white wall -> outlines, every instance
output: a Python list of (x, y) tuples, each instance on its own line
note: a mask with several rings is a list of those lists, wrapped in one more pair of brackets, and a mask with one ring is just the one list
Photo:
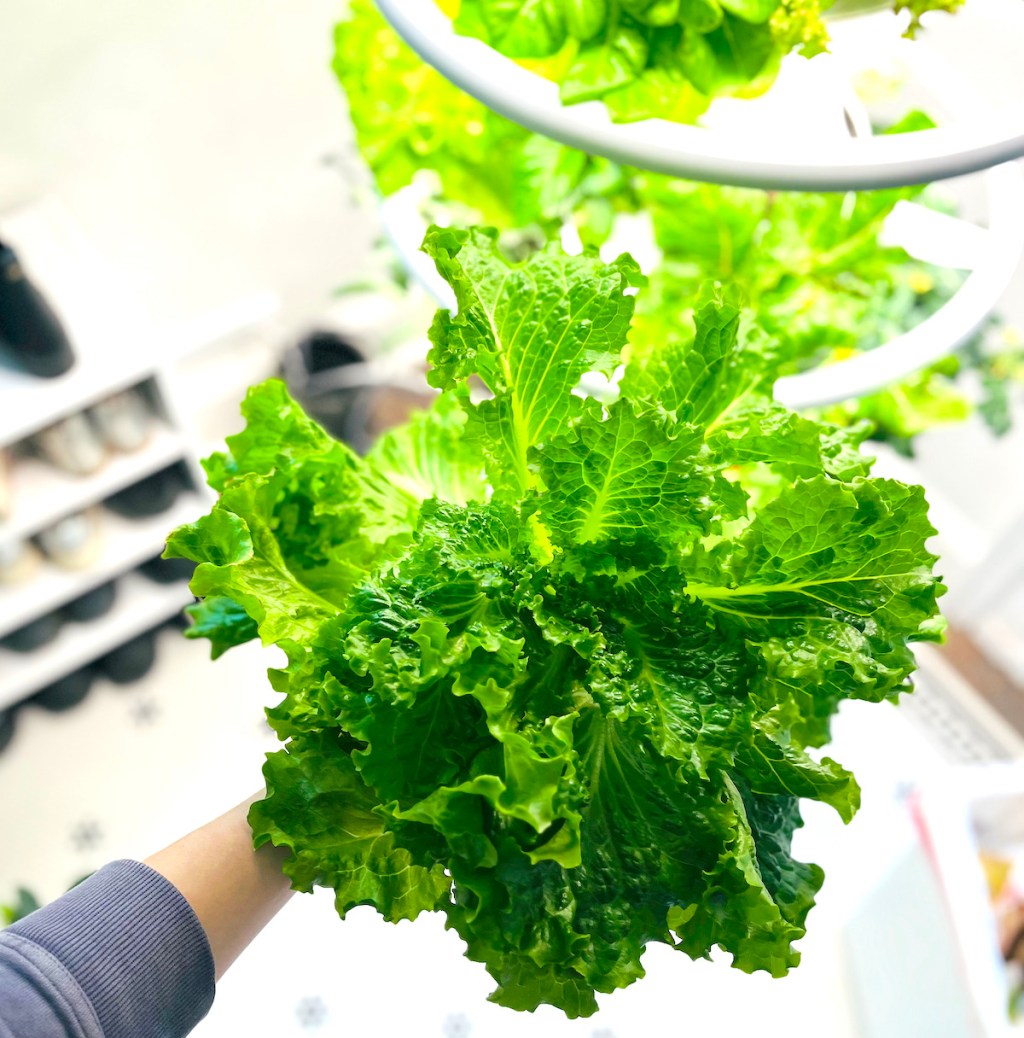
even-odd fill
[(372, 220), (353, 211), (344, 180), (330, 161), (349, 146), (344, 101), (329, 69), (332, 27), (341, 7), (335, 0), (173, 0), (169, 3), (140, 3), (129, 0), (0, 0), (0, 212), (48, 193), (57, 197), (123, 278), (125, 292), (134, 293), (159, 321), (176, 321), (252, 291), (269, 288), (282, 294), (286, 319), (301, 319), (320, 308), (334, 286), (361, 268), (372, 232)]

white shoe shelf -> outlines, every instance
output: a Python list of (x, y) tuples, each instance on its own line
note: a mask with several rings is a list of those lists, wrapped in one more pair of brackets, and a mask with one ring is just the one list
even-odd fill
[[(163, 585), (133, 572), (141, 563), (160, 554), (172, 529), (205, 513), (210, 503), (198, 462), (199, 448), (189, 417), (192, 411), (181, 366), (202, 350), (266, 320), (276, 311), (276, 298), (263, 294), (170, 332), (156, 330), (117, 293), (118, 283), (58, 204), (46, 201), (15, 213), (0, 215), (0, 236), (15, 248), (29, 276), (61, 318), (77, 360), (68, 373), (48, 380), (19, 371), (9, 359), (0, 360), (0, 451), (7, 466), (10, 507), (0, 519), (0, 544), (30, 541), (66, 516), (95, 508), (98, 544), (87, 566), (64, 568), (35, 548), (36, 563), (20, 581), (0, 584), (0, 638), (111, 581), (117, 582), (115, 603), (105, 615), (88, 622), (65, 621), (57, 637), (32, 652), (22, 653), (0, 647), (0, 711), (11, 708), (42, 688), (145, 631), (169, 620), (193, 600), (184, 581)], [(87, 475), (75, 475), (52, 464), (30, 447), (30, 438), (43, 429), (129, 387), (141, 387), (152, 413), (148, 437), (136, 451), (110, 450), (102, 465)], [(160, 514), (130, 519), (102, 506), (110, 496), (173, 464), (184, 468), (193, 487), (179, 494), (173, 505)]]
[[(182, 495), (171, 509), (158, 515), (140, 519), (128, 519), (105, 510), (100, 514), (99, 523), (102, 545), (98, 555), (90, 565), (81, 569), (67, 569), (44, 560), (30, 577), (22, 583), (0, 587), (0, 638), (14, 630), (62, 607), (74, 599), (126, 573), (162, 552), (168, 534), (177, 526), (197, 518), (207, 509), (207, 501), (199, 494)], [(0, 702), (2, 704), (5, 670), (0, 664)]]
[(56, 638), (42, 649), (24, 653), (0, 649), (0, 710), (14, 705), (38, 690), (96, 659), (134, 637), (170, 619), (194, 600), (183, 581), (161, 585), (133, 572), (117, 579), (116, 599), (110, 610), (102, 616), (87, 622), (67, 621)]
[(162, 420), (154, 419), (155, 427), (140, 449), (127, 453), (113, 452), (96, 471), (87, 475), (75, 475), (64, 471), (44, 460), (33, 457), (19, 457), (11, 467), (11, 489), (12, 510), (2, 524), (4, 538), (28, 538), (51, 525), (62, 517), (97, 503), (114, 493), (188, 456), (189, 446), (187, 438)]

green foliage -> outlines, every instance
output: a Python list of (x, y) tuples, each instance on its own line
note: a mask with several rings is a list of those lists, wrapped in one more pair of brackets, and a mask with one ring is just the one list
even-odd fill
[[(694, 123), (716, 96), (752, 97), (764, 92), (774, 82), (783, 56), (795, 50), (809, 57), (826, 50), (828, 35), (822, 17), (832, 0), (523, 0), (461, 0), (454, 24), (460, 33), (478, 37), (512, 59), (558, 59), (553, 65), (538, 70), (560, 83), (563, 103), (604, 100), (614, 120), (632, 121), (654, 117)], [(894, 8), (911, 12), (909, 35), (919, 26), (921, 15), (930, 10), (954, 10), (963, 0), (894, 0)]]
[(1012, 428), (1012, 392), (1024, 383), (1024, 350), (1019, 331), (1007, 325), (993, 341), (986, 335), (976, 336), (959, 351), (957, 362), (966, 370), (974, 373), (980, 382), (981, 396), (977, 407), (978, 413), (995, 436), (1005, 435)]
[[(173, 533), (167, 553), (198, 562), (192, 588), (205, 599), (202, 623), (217, 652), (250, 632), (285, 649), (289, 664), (270, 676), (283, 700), (267, 714), (285, 746), (265, 762), (267, 797), (250, 812), (256, 840), (291, 850), (286, 869), (297, 888), (333, 887), (339, 914), (368, 903), (393, 921), (437, 909), (498, 983), (493, 1000), (523, 1011), (547, 1002), (576, 1017), (595, 1011), (595, 997), (641, 978), (644, 946), (656, 940), (697, 958), (724, 947), (740, 969), (782, 975), (800, 960), (795, 949), (823, 873), (789, 854), (801, 797), (822, 800), (848, 820), (860, 801), (855, 779), (830, 758), (807, 751), (828, 741), (830, 718), (842, 699), (895, 699), (914, 667), (907, 643), (939, 636), (929, 526), (921, 489), (868, 477), (856, 434), (791, 414), (770, 399), (771, 375), (746, 318), (719, 297), (697, 308), (694, 335), (671, 340), (658, 353), (625, 356), (632, 312), (643, 278), (628, 255), (606, 265), (593, 253), (570, 257), (551, 244), (517, 265), (500, 254), (492, 232), (432, 229), (424, 246), (458, 296), (459, 313), (439, 312), (431, 332), (436, 405), (361, 458), (331, 440), (302, 414), (276, 381), (252, 389), (243, 408), (248, 424), (207, 467), (220, 498), (209, 515)], [(626, 361), (617, 399), (603, 406), (579, 389), (581, 375), (614, 372)]]
[(5, 926), (10, 926), (40, 908), (40, 902), (34, 893), (23, 887), (19, 887), (17, 891), (13, 902), (6, 904), (0, 905), (0, 921)]
[[(492, 224), (501, 230), (503, 242), (526, 252), (570, 224), (586, 244), (604, 244), (621, 214), (643, 214), (660, 257), (642, 300), (632, 339), (636, 348), (654, 347), (691, 320), (692, 302), (708, 279), (731, 285), (775, 340), (776, 374), (789, 374), (881, 345), (934, 312), (957, 291), (964, 275), (913, 260), (902, 248), (881, 246), (879, 236), (886, 218), (900, 200), (920, 200), (922, 188), (831, 195), (772, 192), (699, 184), (625, 168), (530, 133), (489, 110), (447, 82), (400, 41), (368, 0), (353, 0), (350, 18), (337, 27), (335, 69), (347, 95), (359, 145), (382, 193), (388, 196), (427, 175), (436, 182), (432, 210), (439, 219)], [(951, 370), (944, 365), (829, 413), (830, 421), (870, 421), (876, 437), (908, 451), (913, 437), (933, 424), (960, 420), (972, 407)], [(999, 379), (1012, 365), (979, 361), (986, 392), (979, 409), (1000, 430), (1008, 423), (1006, 383)], [(927, 117), (914, 112), (888, 132), (928, 127)], [(682, 104), (687, 92), (675, 92), (673, 103)]]
[(931, 11), (939, 11), (954, 12), (963, 5), (964, 0), (896, 0), (894, 8), (897, 12), (904, 11), (909, 12), (911, 19), (907, 35), (913, 37), (921, 25), (921, 20), (923, 16)]
[(352, 0), (350, 15), (336, 29), (333, 68), (344, 89), (361, 154), (373, 172), (379, 190), (385, 197), (410, 184), (424, 170), (439, 176), (448, 204), (469, 212), (474, 220), (510, 229), (535, 226), (551, 231), (590, 200), (608, 196), (621, 181), (614, 165), (526, 131), (493, 112), (443, 78), (406, 46), (381, 17), (371, 0)]
[[(870, 422), (873, 438), (888, 443), (902, 454), (913, 457), (915, 436), (936, 425), (965, 421), (972, 411), (971, 402), (955, 387), (954, 378), (960, 370), (956, 357), (910, 376), (895, 384), (871, 394), (822, 409), (821, 414), (827, 420), (841, 426)], [(1009, 429), (1008, 414), (1006, 426), (993, 421), (989, 424), (996, 436), (1004, 433)], [(984, 418), (989, 412), (983, 401), (978, 409)], [(998, 382), (999, 391), (1008, 392), (1006, 382)]]
[(920, 187), (844, 194), (773, 192), (699, 184), (646, 174), (639, 187), (662, 260), (652, 275), (652, 297), (644, 307), (640, 339), (652, 346), (688, 315), (690, 303), (708, 278), (733, 286), (777, 344), (777, 374), (788, 374), (882, 344), (938, 309), (958, 289), (963, 277), (957, 272), (944, 272), (909, 257), (903, 248), (882, 246), (879, 237), (885, 221), (897, 203), (920, 196)]

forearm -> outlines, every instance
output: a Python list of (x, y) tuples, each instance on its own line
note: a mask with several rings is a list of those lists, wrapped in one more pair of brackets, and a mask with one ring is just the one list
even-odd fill
[(188, 901), (206, 933), (213, 955), (218, 980), (237, 957), (289, 899), (292, 891), (280, 868), (287, 852), (267, 845), (257, 850), (253, 850), (251, 834), (246, 818), (250, 804), (263, 794), (257, 795), (146, 859), (145, 863), (172, 883)]
[(210, 1009), (217, 980), (291, 895), (281, 868), (283, 853), (268, 846), (254, 852), (246, 816), (250, 801), (237, 807), (144, 861), (113, 862), (48, 906), (29, 915), (0, 934), (0, 1033), (27, 1038), (54, 1038), (58, 1035), (91, 1038), (135, 1038), (154, 1034), (183, 1038)]
[(123, 860), (109, 864), (53, 902), (0, 932), (0, 1034), (29, 1038), (138, 1038), (148, 1035), (183, 1038), (209, 1010), (214, 996), (214, 964), (209, 942), (196, 915), (178, 889), (156, 871), (137, 861)]

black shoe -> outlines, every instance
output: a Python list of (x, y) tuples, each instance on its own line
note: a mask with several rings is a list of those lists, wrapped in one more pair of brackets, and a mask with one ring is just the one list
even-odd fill
[(100, 618), (108, 612), (116, 599), (117, 590), (116, 581), (111, 581), (95, 588), (64, 606), (62, 612), (66, 619), (78, 622), (87, 622)]
[(165, 623), (165, 627), (175, 630), (179, 632), (187, 630), (192, 626), (193, 622), (190, 616), (183, 610), (170, 617)]
[(156, 631), (150, 630), (138, 636), (99, 659), (96, 664), (103, 676), (115, 684), (127, 684), (142, 678), (150, 669), (155, 659), (156, 641)]
[(290, 393), (311, 416), (334, 438), (348, 442), (353, 424), (353, 412), (358, 406), (361, 386), (352, 387), (338, 384), (338, 370), (344, 368), (359, 372), (365, 364), (365, 357), (357, 346), (337, 333), (325, 331), (314, 331), (302, 339), (282, 356), (280, 371)]
[(186, 581), (191, 579), (196, 565), (193, 561), (181, 558), (170, 558), (166, 559), (157, 556), (140, 564), (139, 571), (147, 578), (161, 584), (168, 584), (177, 581)]
[(27, 278), (13, 250), (0, 241), (0, 342), (22, 368), (35, 375), (43, 377), (54, 377), (64, 374), (73, 366), (75, 358), (69, 341), (57, 316), (43, 297)]
[(32, 652), (44, 646), (56, 638), (61, 629), (63, 620), (60, 612), (53, 612), (45, 615), (4, 636), (0, 641), (1, 647), (20, 653)]
[(0, 753), (9, 745), (13, 737), (15, 729), (15, 712), (12, 708), (7, 710), (0, 710)]
[(186, 483), (179, 466), (175, 465), (152, 475), (120, 491), (105, 501), (106, 507), (117, 514), (126, 518), (137, 518), (153, 516), (163, 513), (173, 505), (179, 494), (185, 489)]
[(76, 706), (84, 700), (91, 688), (95, 673), (91, 666), (77, 670), (40, 690), (27, 701), (50, 712), (61, 712)]
[(351, 364), (364, 362), (366, 358), (363, 352), (350, 340), (335, 332), (318, 330), (308, 334), (297, 343), (293, 350), (282, 358), (282, 376), (290, 383), (294, 383), (299, 390), (309, 377), (324, 372)]

